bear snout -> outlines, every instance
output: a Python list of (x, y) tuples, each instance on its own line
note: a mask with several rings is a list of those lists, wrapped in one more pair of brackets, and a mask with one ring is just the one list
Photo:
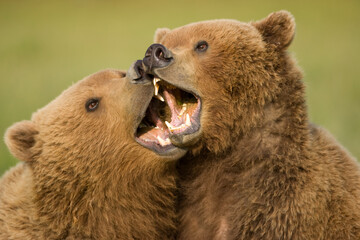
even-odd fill
[(141, 83), (150, 82), (152, 81), (152, 77), (147, 74), (146, 73), (143, 67), (143, 61), (141, 60), (137, 60), (137, 61), (133, 63), (127, 72), (127, 74), (126, 74), (128, 77), (134, 83)]
[(144, 57), (143, 62), (146, 71), (150, 73), (154, 73), (152, 72), (157, 68), (163, 68), (167, 66), (172, 62), (173, 58), (173, 56), (170, 50), (169, 50), (164, 46), (160, 44), (152, 44), (147, 50)]

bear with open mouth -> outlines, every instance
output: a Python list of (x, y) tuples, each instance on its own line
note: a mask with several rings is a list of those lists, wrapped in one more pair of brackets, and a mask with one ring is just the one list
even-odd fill
[(176, 176), (175, 161), (185, 154), (186, 150), (174, 148), (161, 156), (137, 143), (137, 129), (154, 94), (153, 83), (144, 74), (141, 61), (137, 61), (127, 72), (115, 70), (105, 70), (89, 76), (73, 85), (45, 107), (34, 113), (30, 121), (22, 121), (15, 124), (7, 130), (5, 139), (10, 152), (22, 162), (7, 172), (0, 180), (0, 239), (174, 239), (176, 232)]
[(301, 71), (287, 49), (294, 38), (295, 22), (291, 14), (285, 11), (278, 11), (259, 21), (245, 23), (234, 20), (217, 20), (194, 23), (171, 30), (165, 28), (157, 30), (154, 43), (146, 51), (143, 63), (147, 76), (153, 79), (155, 90), (154, 97), (137, 131), (138, 142), (159, 154), (163, 154), (172, 149), (181, 148), (190, 150), (178, 163), (180, 194), (179, 212), (180, 218), (178, 239), (360, 239), (360, 172), (358, 163), (327, 131), (309, 122), (305, 100), (305, 90)]

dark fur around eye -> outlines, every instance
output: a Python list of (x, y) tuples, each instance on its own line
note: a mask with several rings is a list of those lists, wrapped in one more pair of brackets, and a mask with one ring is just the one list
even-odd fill
[(100, 100), (99, 98), (92, 98), (88, 100), (87, 101), (85, 105), (85, 107), (88, 112), (92, 112), (96, 110), (98, 108)]
[(195, 51), (200, 52), (205, 52), (208, 48), (208, 43), (205, 41), (200, 41), (196, 44), (195, 49)]

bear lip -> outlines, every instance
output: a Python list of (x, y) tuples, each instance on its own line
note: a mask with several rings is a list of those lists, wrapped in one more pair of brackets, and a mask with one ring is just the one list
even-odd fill
[(184, 90), (154, 76), (153, 82), (155, 89), (153, 97), (149, 105), (145, 115), (137, 130), (136, 137), (136, 141), (140, 144), (154, 151), (159, 154), (164, 154), (178, 147), (171, 142), (172, 136), (178, 136), (191, 135), (199, 131), (200, 127), (201, 100), (199, 96)]

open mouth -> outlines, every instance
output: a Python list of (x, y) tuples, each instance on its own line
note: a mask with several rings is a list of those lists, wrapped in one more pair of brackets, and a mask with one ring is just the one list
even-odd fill
[(200, 129), (200, 121), (201, 101), (199, 97), (192, 93), (185, 91), (158, 78), (154, 77), (153, 82), (155, 90), (154, 95), (149, 105), (145, 115), (137, 129), (136, 136), (136, 141), (142, 145), (160, 154), (176, 148), (170, 141), (170, 137), (173, 135), (189, 135), (196, 132)]

